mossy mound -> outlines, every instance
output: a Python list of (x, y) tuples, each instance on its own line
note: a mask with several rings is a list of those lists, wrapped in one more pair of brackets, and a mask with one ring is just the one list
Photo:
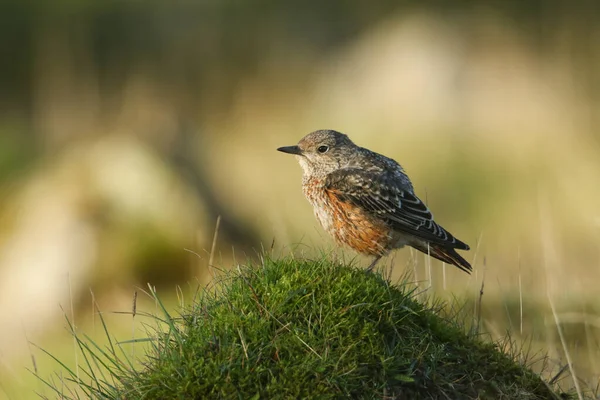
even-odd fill
[(225, 275), (213, 291), (205, 291), (190, 309), (185, 310), (181, 318), (167, 318), (167, 328), (153, 343), (142, 370), (119, 367), (103, 385), (90, 385), (93, 396), (134, 399), (289, 399), (293, 398), (440, 399), (544, 399), (561, 398), (540, 377), (498, 349), (495, 345), (467, 335), (461, 326), (440, 316), (435, 310), (417, 301), (407, 287), (392, 285), (377, 274), (367, 274), (363, 270), (326, 261), (304, 261), (285, 259), (277, 261), (266, 260), (262, 266), (246, 267)]

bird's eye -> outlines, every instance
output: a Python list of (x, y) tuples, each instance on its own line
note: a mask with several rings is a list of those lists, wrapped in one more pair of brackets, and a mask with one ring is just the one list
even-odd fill
[(323, 146), (319, 146), (317, 149), (318, 152), (321, 153), (326, 153), (329, 149), (329, 147), (324, 145)]

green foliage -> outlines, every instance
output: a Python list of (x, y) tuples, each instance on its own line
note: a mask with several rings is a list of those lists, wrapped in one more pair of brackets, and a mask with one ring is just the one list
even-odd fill
[(4, 183), (15, 178), (20, 173), (33, 163), (37, 152), (34, 141), (29, 132), (24, 127), (17, 124), (5, 123), (0, 123), (0, 183)]
[[(561, 398), (537, 375), (498, 349), (496, 345), (465, 334), (465, 328), (440, 316), (440, 310), (418, 302), (407, 285), (393, 285), (376, 274), (324, 260), (302, 261), (290, 258), (277, 261), (267, 260), (260, 266), (248, 266), (225, 274), (212, 290), (202, 291), (196, 300), (176, 318), (164, 310), (160, 328), (155, 328), (142, 368), (134, 368), (123, 352), (118, 354), (118, 344), (104, 349), (76, 336), (88, 367), (86, 382), (69, 371), (78, 388), (67, 395), (61, 386), (49, 383), (66, 398), (153, 399), (258, 398), (356, 398), (539, 399)], [(105, 372), (94, 372), (94, 365)]]

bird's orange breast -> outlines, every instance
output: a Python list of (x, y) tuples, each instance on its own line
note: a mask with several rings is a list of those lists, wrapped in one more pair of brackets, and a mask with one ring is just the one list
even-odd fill
[(369, 255), (384, 255), (390, 247), (391, 239), (391, 231), (384, 221), (370, 214), (354, 204), (340, 200), (335, 192), (326, 189), (316, 181), (309, 180), (303, 185), (304, 193), (313, 206), (317, 218), (325, 230), (333, 236), (337, 242), (350, 247), (358, 252)]

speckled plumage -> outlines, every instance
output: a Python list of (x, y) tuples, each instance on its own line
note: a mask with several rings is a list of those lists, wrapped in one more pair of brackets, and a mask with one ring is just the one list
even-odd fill
[(303, 191), (309, 202), (313, 205), (316, 216), (322, 226), (339, 243), (348, 246), (361, 253), (377, 257), (368, 269), (373, 269), (376, 262), (390, 251), (408, 245), (467, 272), (471, 270), (471, 265), (454, 250), (468, 250), (469, 246), (457, 239), (434, 221), (431, 213), (423, 202), (416, 196), (411, 182), (400, 165), (394, 160), (356, 145), (344, 134), (330, 130), (320, 130), (311, 133), (301, 139), (298, 145), (279, 148), (283, 152), (295, 154), (303, 170)]

